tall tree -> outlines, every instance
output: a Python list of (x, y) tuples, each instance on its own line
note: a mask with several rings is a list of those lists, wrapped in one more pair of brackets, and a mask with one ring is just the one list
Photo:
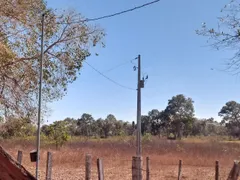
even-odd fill
[(103, 123), (104, 123), (102, 129), (103, 127), (103, 129), (105, 135), (105, 139), (106, 138), (111, 135), (113, 135), (114, 132), (116, 127), (115, 125), (116, 125), (117, 120), (115, 116), (111, 114), (109, 114), (106, 118)]
[(204, 131), (205, 132), (206, 123), (205, 120), (203, 120), (195, 118), (193, 121), (193, 126), (192, 130), (191, 135), (196, 136), (205, 135)]
[(199, 35), (200, 35), (204, 36), (208, 38), (208, 43), (214, 48), (218, 50), (231, 50), (235, 51), (235, 53), (233, 57), (229, 59), (226, 70), (233, 73), (234, 74), (238, 74), (240, 71), (239, 66), (240, 68), (240, 50), (239, 46), (240, 30), (240, 23), (239, 19), (240, 5), (238, 0), (229, 0), (229, 3), (222, 8), (221, 11), (223, 14), (222, 16), (217, 18), (217, 22), (218, 26), (214, 28), (215, 27), (208, 27), (207, 23), (204, 22), (201, 29), (195, 31)]
[(230, 101), (226, 103), (225, 106), (223, 106), (219, 113), (219, 116), (222, 117), (222, 124), (225, 124), (228, 129), (232, 135), (240, 137), (240, 104), (234, 101)]
[(113, 135), (118, 136), (126, 134), (125, 133), (125, 129), (124, 128), (126, 127), (126, 123), (125, 123), (121, 120), (117, 120), (115, 123), (115, 129), (113, 133)]
[(62, 121), (66, 122), (66, 126), (70, 127), (69, 128), (69, 134), (72, 136), (77, 135), (78, 126), (77, 123), (78, 121), (76, 119), (72, 118), (66, 118)]
[(162, 131), (165, 127), (165, 123), (166, 117), (165, 119), (163, 110), (162, 112), (160, 112), (156, 109), (154, 109), (150, 111), (149, 110), (148, 115), (150, 119), (151, 125), (151, 133), (154, 135), (159, 135), (160, 137), (160, 129), (162, 129)]
[(4, 110), (9, 115), (27, 116), (25, 114), (35, 115), (37, 104), (39, 68), (40, 46), (41, 22), (42, 13), (45, 12), (44, 44), (43, 83), (43, 102), (45, 103), (60, 99), (66, 92), (68, 84), (76, 80), (82, 66), (83, 61), (90, 55), (89, 49), (93, 46), (97, 45), (101, 40), (104, 35), (103, 31), (97, 27), (88, 24), (80, 14), (73, 11), (56, 12), (48, 8), (44, 0), (0, 0), (0, 79), (0, 109)]
[(104, 119), (100, 118), (96, 120), (94, 124), (94, 128), (95, 134), (100, 136), (101, 138), (105, 138), (106, 136), (105, 137), (104, 124)]
[(48, 136), (50, 139), (54, 141), (56, 148), (57, 149), (63, 146), (63, 144), (69, 140), (70, 138), (69, 133), (69, 129), (65, 121), (55, 121), (54, 123), (48, 126), (49, 135)]
[(85, 113), (83, 114), (82, 114), (81, 118), (77, 120), (77, 124), (79, 127), (81, 134), (82, 135), (87, 136), (91, 136), (92, 134), (92, 126), (94, 122), (94, 117), (93, 119), (92, 115)]
[(142, 115), (141, 118), (141, 132), (143, 136), (145, 133), (150, 133), (151, 131), (151, 124), (150, 117), (146, 115)]
[(194, 116), (194, 111), (193, 100), (190, 98), (185, 97), (185, 96), (181, 94), (179, 95), (173, 96), (168, 102), (168, 106), (166, 107), (165, 112), (169, 119), (169, 123), (174, 132), (176, 137), (180, 139), (182, 138), (184, 127), (189, 125), (187, 124), (192, 124)]
[(8, 121), (2, 124), (2, 133), (1, 131), (2, 136), (6, 138), (13, 137), (19, 137), (32, 136), (34, 135), (36, 131), (36, 127), (32, 124), (31, 123), (30, 119), (25, 117), (26, 118), (21, 118), (9, 117)]

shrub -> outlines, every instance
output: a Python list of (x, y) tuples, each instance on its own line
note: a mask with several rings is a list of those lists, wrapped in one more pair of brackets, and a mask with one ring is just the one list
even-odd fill
[(151, 142), (152, 141), (152, 137), (151, 133), (147, 133), (142, 137), (142, 141), (143, 143), (147, 142)]

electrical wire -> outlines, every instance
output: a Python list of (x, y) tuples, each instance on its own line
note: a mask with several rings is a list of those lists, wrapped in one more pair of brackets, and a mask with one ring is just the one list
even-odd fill
[[(111, 14), (98, 17), (94, 18), (87, 18), (83, 20), (76, 21), (70, 22), (70, 24), (72, 23), (76, 23), (89, 22), (96, 21), (104, 19), (109, 18), (123, 14), (139, 9), (143, 8), (150, 5), (154, 4), (160, 1), (161, 0), (155, 0), (150, 2), (137, 6), (136, 7), (125, 10), (115, 13)], [(62, 22), (61, 24), (63, 24)]]
[(134, 58), (134, 59), (126, 61), (111, 68), (103, 72), (104, 73), (106, 73), (118, 68), (122, 66), (131, 62), (132, 64), (132, 61), (136, 60), (138, 58)]
[(137, 90), (123, 85), (113, 80), (105, 75), (90, 64), (86, 61), (83, 61), (95, 71), (99, 74), (104, 77), (108, 80), (117, 85), (123, 88), (130, 90), (135, 90), (133, 91)]
[(149, 2), (139, 6), (137, 6), (133, 8), (126, 10), (118, 12), (113, 14), (107, 15), (101, 17), (86, 19), (86, 21), (95, 21), (108, 18), (123, 14), (129, 12), (145, 7), (151, 5), (160, 1), (161, 0), (154, 0), (156, 1)]
[(156, 0), (149, 2), (135, 7), (130, 9), (125, 10), (115, 13), (107, 15), (94, 18), (87, 18), (83, 20), (76, 21), (65, 23), (67, 22), (63, 23), (56, 23), (59, 24), (72, 24), (88, 22), (100, 20), (113, 17), (116, 16), (126, 13), (139, 9), (140, 9), (147, 6), (154, 4), (160, 1), (161, 0)]
[(149, 2), (135, 7), (130, 9), (125, 10), (115, 13), (107, 15), (94, 18), (87, 18), (83, 20), (75, 21), (67, 23), (56, 23), (59, 24), (71, 24), (76, 23), (74, 24), (79, 23), (88, 22), (100, 20), (113, 17), (116, 16), (126, 13), (139, 9), (140, 9), (147, 6), (154, 4), (160, 1), (161, 0), (155, 0), (150, 2)]

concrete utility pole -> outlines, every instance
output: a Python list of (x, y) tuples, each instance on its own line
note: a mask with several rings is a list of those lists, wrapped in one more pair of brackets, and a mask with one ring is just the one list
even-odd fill
[(137, 159), (137, 178), (138, 180), (142, 180), (142, 152), (141, 135), (141, 88), (144, 88), (144, 83), (145, 79), (144, 77), (141, 81), (141, 57), (142, 56), (138, 55), (138, 74), (137, 97), (137, 136), (137, 143), (136, 141), (137, 147), (136, 153)]
[(44, 49), (43, 51), (44, 43), (44, 18), (45, 14), (42, 14), (42, 21), (41, 38), (41, 48), (40, 65), (40, 72), (39, 89), (39, 97), (38, 114), (38, 122), (37, 127), (38, 125), (37, 134), (37, 153), (36, 170), (36, 179), (38, 180), (39, 178), (38, 169), (39, 171), (39, 167), (40, 151), (40, 130), (41, 114), (41, 109), (42, 93), (42, 75), (43, 63)]
[(137, 91), (137, 147), (136, 156), (141, 156), (142, 152), (141, 141), (141, 58), (139, 54), (138, 56), (138, 74)]

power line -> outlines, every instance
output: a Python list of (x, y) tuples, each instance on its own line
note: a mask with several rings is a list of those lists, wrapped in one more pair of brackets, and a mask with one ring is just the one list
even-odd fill
[[(154, 4), (160, 1), (161, 0), (155, 0), (150, 2), (137, 6), (136, 7), (125, 10), (115, 13), (107, 15), (94, 18), (87, 18), (83, 20), (75, 21), (67, 23), (66, 22), (64, 23), (56, 23), (59, 24), (66, 24), (79, 23), (88, 22), (100, 20), (113, 17), (116, 16), (126, 13), (139, 9), (143, 8), (150, 5)], [(12, 34), (11, 36), (13, 36)]]
[[(87, 18), (83, 20), (75, 21), (67, 23), (68, 24), (75, 23), (88, 22), (100, 20), (113, 17), (116, 16), (126, 13), (139, 9), (143, 8), (150, 5), (154, 4), (160, 1), (161, 0), (155, 0), (150, 2), (137, 6), (136, 7), (125, 10), (115, 13), (111, 14), (98, 17), (94, 18)], [(63, 24), (65, 23), (60, 23)]]
[(133, 61), (137, 59), (135, 57), (134, 59), (126, 61), (111, 68), (103, 72), (104, 73), (106, 73), (118, 68), (122, 66), (131, 62), (132, 64), (132, 60)]
[(113, 14), (107, 15), (101, 17), (93, 18), (88, 19), (87, 17), (86, 21), (90, 22), (88, 21), (95, 21), (108, 18), (123, 14), (129, 12), (145, 7), (151, 5), (160, 1), (161, 0), (154, 0), (156, 1), (149, 2), (139, 6), (137, 6), (133, 8), (118, 12)]
[[(120, 15), (126, 13), (139, 9), (143, 8), (150, 5), (154, 4), (160, 1), (161, 0), (155, 0), (150, 2), (149, 2), (135, 7), (130, 9), (125, 10), (115, 13), (99, 17), (93, 18), (87, 18), (83, 20), (75, 21), (67, 23), (66, 22), (64, 23), (56, 23), (59, 24), (70, 24), (75, 23), (88, 22), (95, 21), (108, 18)], [(13, 36), (12, 34), (11, 36)]]
[(113, 80), (105, 75), (90, 64), (86, 61), (84, 61), (87, 65), (91, 67), (91, 68), (102, 76), (104, 77), (113, 83), (123, 88), (130, 90), (135, 90), (133, 91), (137, 90), (123, 85)]

